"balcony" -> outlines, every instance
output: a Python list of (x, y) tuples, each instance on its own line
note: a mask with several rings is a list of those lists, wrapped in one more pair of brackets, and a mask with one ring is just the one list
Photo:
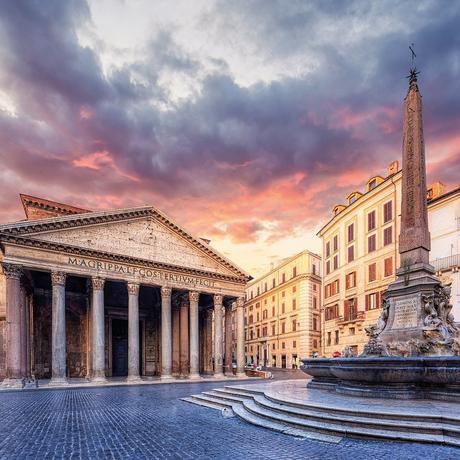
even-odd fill
[(365, 313), (364, 311), (360, 311), (356, 312), (352, 310), (351, 309), (346, 317), (340, 316), (338, 322), (338, 326), (344, 326), (348, 324), (353, 323), (362, 322), (365, 318)]
[(434, 267), (436, 272), (444, 271), (454, 269), (454, 271), (458, 271), (460, 266), (460, 254), (457, 254), (437, 259), (429, 262)]

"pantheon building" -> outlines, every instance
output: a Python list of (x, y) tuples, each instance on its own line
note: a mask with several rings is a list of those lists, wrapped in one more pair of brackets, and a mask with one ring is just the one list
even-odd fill
[(102, 383), (109, 377), (125, 377), (129, 381), (135, 382), (142, 378), (156, 377), (167, 380), (176, 377), (196, 379), (202, 374), (220, 377), (232, 373), (236, 360), (236, 375), (244, 376), (244, 300), (245, 284), (251, 278), (243, 270), (212, 248), (209, 241), (194, 236), (157, 209), (151, 206), (95, 212), (27, 195), (21, 195), (26, 218), (21, 221), (0, 226), (0, 259), (2, 270), (0, 277), (0, 376), (2, 387), (21, 387), (34, 384), (41, 379), (50, 379), (49, 385), (66, 385), (70, 378), (83, 378)]

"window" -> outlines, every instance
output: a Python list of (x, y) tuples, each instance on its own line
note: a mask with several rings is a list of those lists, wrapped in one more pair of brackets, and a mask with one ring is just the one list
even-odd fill
[(313, 284), (313, 291), (316, 292), (317, 290), (317, 285), (315, 284)]
[(312, 267), (312, 274), (315, 275), (316, 273), (316, 265), (313, 264)]
[(350, 299), (344, 301), (344, 317), (345, 321), (352, 321), (356, 319), (357, 317), (357, 301), (354, 297)]
[(261, 295), (260, 294), (260, 287), (257, 287), (257, 296)]
[(347, 229), (348, 230), (347, 241), (350, 242), (354, 240), (354, 224), (350, 224)]
[(275, 308), (273, 305), (272, 310), (272, 316), (275, 316)]
[(375, 211), (371, 211), (373, 212), (368, 213), (368, 231), (374, 230), (376, 227), (376, 215)]
[(257, 312), (257, 317), (256, 321), (258, 322), (260, 319), (259, 312)]
[(372, 252), (376, 250), (376, 236), (375, 234), (368, 236), (368, 252)]
[(365, 298), (365, 303), (366, 301), (365, 308), (367, 310), (371, 310), (375, 309), (379, 307), (379, 300), (380, 294), (381, 293), (377, 292), (375, 293), (367, 294)]
[(268, 289), (266, 281), (264, 284), (264, 291), (265, 293)]
[(316, 309), (317, 307), (317, 298), (315, 297), (313, 297), (313, 308)]
[(275, 278), (273, 278), (272, 281), (272, 288), (275, 288)]
[(333, 239), (333, 252), (336, 252), (338, 249), (338, 237), (336, 234)]
[(283, 301), (282, 306), (282, 314), (286, 313), (285, 312), (285, 304)]
[(296, 343), (295, 339), (292, 343), (292, 347), (295, 348), (296, 348)]
[(257, 328), (257, 338), (261, 337), (260, 336), (260, 328)]
[(356, 287), (356, 272), (353, 272), (346, 274), (346, 289), (348, 289)]
[(330, 269), (330, 261), (329, 259), (326, 263), (326, 274), (329, 274), (331, 270)]
[(282, 349), (285, 349), (285, 342), (282, 342)]
[(327, 332), (327, 345), (330, 346), (331, 344), (331, 332), (329, 332), (331, 331)]
[(275, 329), (275, 325), (272, 325), (272, 334), (273, 336), (276, 335)]
[(372, 179), (369, 183), (369, 191), (374, 189), (377, 185), (377, 183), (376, 179)]
[(275, 343), (272, 344), (272, 349), (275, 350)]
[(391, 257), (384, 259), (384, 276), (387, 277), (392, 275), (393, 273), (393, 261), (392, 257)]
[(335, 332), (335, 343), (336, 345), (339, 344), (339, 332), (337, 329)]
[(267, 299), (264, 299), (264, 305), (267, 305)]
[(333, 268), (335, 271), (338, 267), (338, 255), (335, 255), (333, 259)]
[(317, 348), (318, 344), (317, 339), (314, 339), (313, 342), (313, 348)]
[(286, 279), (285, 274), (284, 272), (282, 275), (282, 283), (284, 283)]
[(292, 302), (292, 310), (296, 310), (296, 299), (293, 299)]
[(275, 296), (272, 296), (272, 302), (275, 302)]
[(317, 319), (315, 316), (312, 321), (312, 327), (315, 332), (317, 329)]
[(281, 323), (281, 333), (284, 334), (285, 332), (285, 323), (283, 323), (285, 322)]
[(292, 331), (295, 332), (296, 330), (297, 323), (295, 319), (293, 320), (292, 321)]
[(284, 299), (285, 295), (285, 291), (282, 291), (282, 296)]
[(368, 266), (368, 281), (370, 282), (375, 281), (377, 277), (376, 270), (376, 263), (373, 263)]
[(263, 319), (267, 319), (268, 317), (268, 312), (269, 311), (265, 310), (263, 312)]
[(330, 255), (330, 244), (329, 240), (326, 244), (326, 257), (329, 257)]
[(383, 222), (386, 223), (392, 220), (392, 201), (385, 203), (383, 209)]
[(262, 334), (264, 337), (267, 336), (267, 327), (263, 327)]
[(351, 335), (355, 335), (355, 329), (354, 327), (350, 327), (349, 330), (349, 334)]
[(294, 294), (296, 291), (296, 286), (293, 286), (292, 291)]
[(251, 315), (250, 314), (248, 323), (251, 324), (253, 323), (253, 315)]
[(354, 261), (354, 247), (353, 245), (348, 247), (348, 262), (350, 262)]
[(392, 226), (388, 226), (390, 227), (385, 228), (383, 234), (384, 246), (388, 245), (392, 243)]
[(296, 278), (297, 272), (297, 267), (293, 267), (292, 274), (293, 279), (295, 276)]

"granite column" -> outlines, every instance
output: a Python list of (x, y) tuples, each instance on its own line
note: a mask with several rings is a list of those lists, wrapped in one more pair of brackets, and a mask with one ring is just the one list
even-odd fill
[(92, 381), (95, 383), (106, 383), (105, 368), (105, 326), (104, 303), (104, 286), (105, 280), (101, 278), (92, 278), (92, 351), (93, 355), (92, 364)]
[(237, 316), (237, 377), (245, 377), (245, 370), (244, 372), (245, 364), (245, 336), (244, 313), (244, 298), (237, 298), (237, 310), (236, 308)]
[(223, 334), (222, 299), (222, 295), (216, 293), (214, 296), (214, 360), (215, 364), (214, 373), (214, 377), (219, 378), (224, 377), (223, 370)]
[(172, 379), (172, 348), (171, 313), (171, 295), (172, 291), (170, 287), (163, 286), (161, 289), (161, 367), (162, 365), (161, 374), (161, 379)]
[(190, 327), (190, 379), (196, 379), (200, 378), (199, 371), (199, 293), (192, 290), (189, 294), (189, 299), (190, 311), (189, 315)]
[(128, 375), (127, 380), (130, 382), (135, 382), (140, 380), (139, 357), (139, 284), (135, 283), (128, 283), (127, 287), (128, 289)]

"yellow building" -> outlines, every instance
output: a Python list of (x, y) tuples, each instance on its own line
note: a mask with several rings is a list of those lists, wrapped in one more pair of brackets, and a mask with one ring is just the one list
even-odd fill
[[(401, 188), (401, 174), (397, 160), (390, 164), (386, 177), (376, 176), (369, 179), (364, 192), (354, 191), (349, 194), (344, 205), (338, 205), (333, 208), (332, 218), (318, 233), (323, 245), (323, 264), (322, 355), (329, 357), (342, 351), (348, 345), (355, 353), (360, 354), (368, 340), (364, 328), (376, 322), (380, 314), (381, 298), (382, 293), (395, 278), (395, 271), (399, 266), (398, 240), (400, 228)], [(460, 188), (456, 193), (442, 194), (442, 184), (436, 183), (428, 188), (428, 210), (429, 218), (443, 206), (451, 206), (454, 198), (460, 204)], [(445, 256), (445, 244), (437, 242), (432, 249), (430, 256), (431, 261)], [(440, 268), (444, 273), (451, 272), (453, 277), (458, 277), (458, 269), (453, 264), (457, 259), (451, 258), (452, 266), (447, 267), (447, 259), (443, 259), (445, 267)], [(446, 240), (430, 222), (431, 241)], [(449, 242), (456, 238), (456, 255), (460, 225), (450, 237)], [(459, 219), (457, 214), (450, 212), (448, 218), (455, 226), (455, 219)], [(454, 280), (454, 302), (458, 295), (458, 281)]]
[(246, 288), (245, 322), (246, 326), (246, 363), (264, 366), (286, 368), (298, 367), (301, 358), (311, 357), (313, 353), (321, 353), (321, 315), (320, 311), (321, 299), (321, 257), (308, 251), (303, 251), (287, 260), (261, 277), (249, 283)]

